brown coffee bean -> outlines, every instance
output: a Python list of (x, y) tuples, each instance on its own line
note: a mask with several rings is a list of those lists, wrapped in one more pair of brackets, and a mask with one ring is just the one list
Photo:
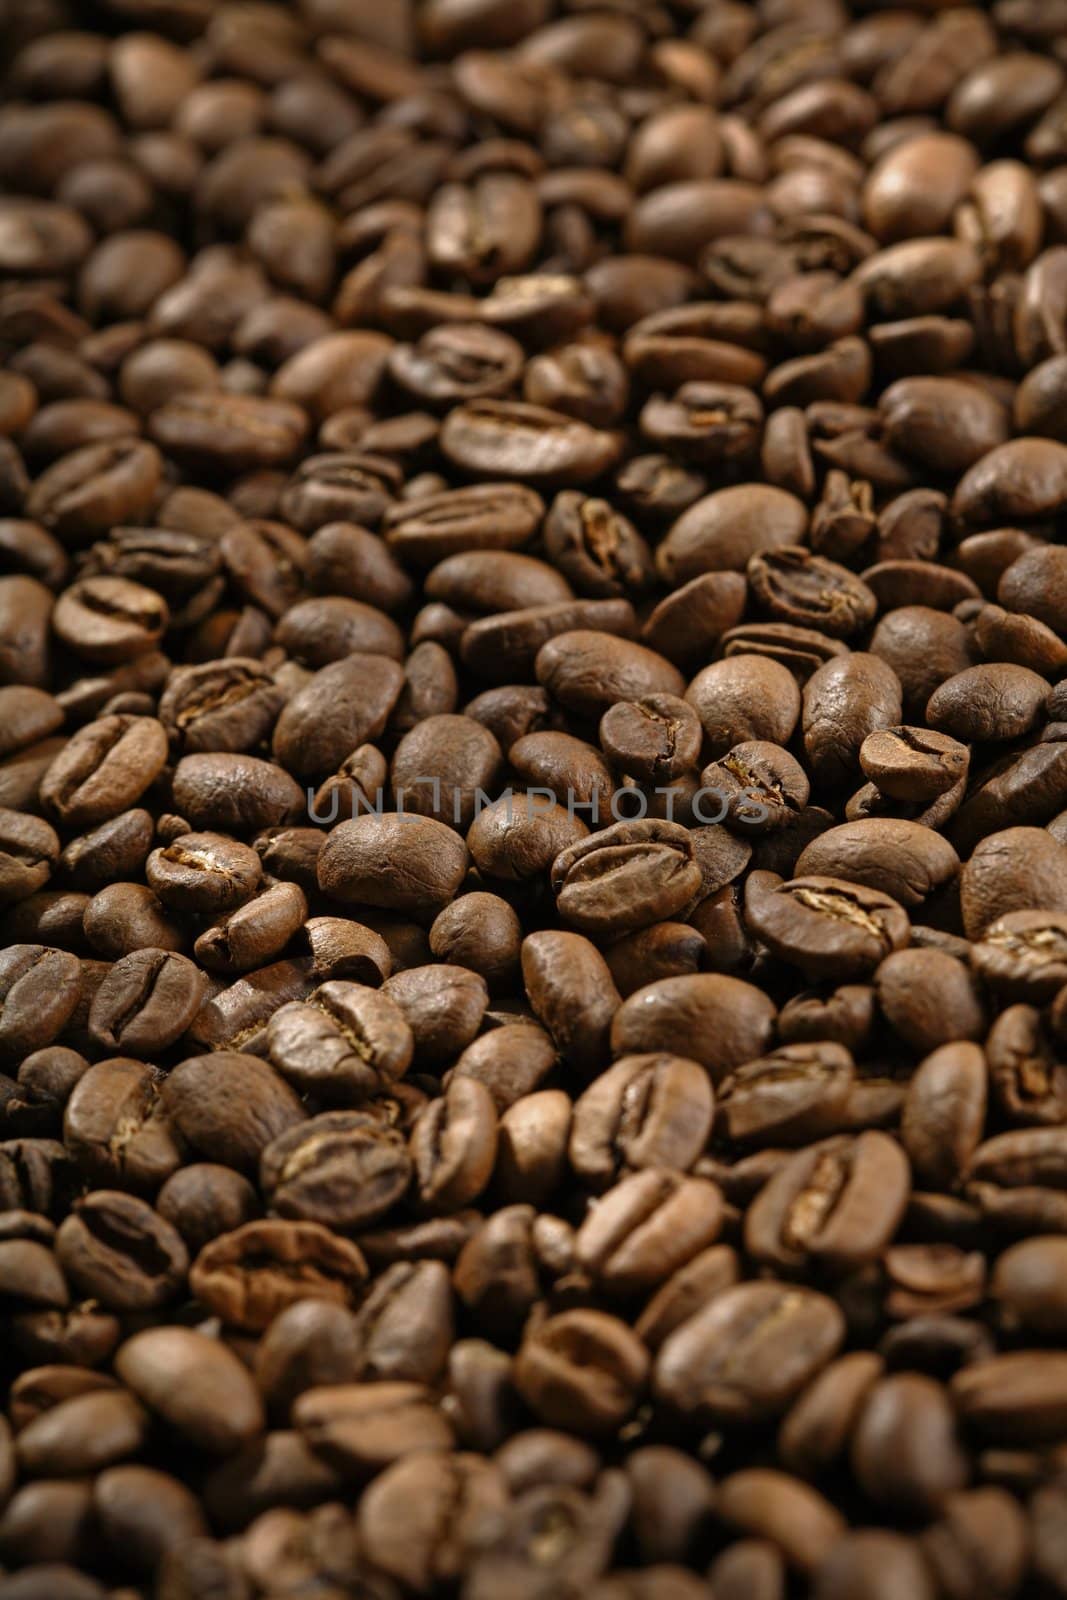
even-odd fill
[(745, 917), (751, 929), (776, 954), (800, 968), (809, 979), (861, 977), (872, 971), (884, 957), (907, 942), (910, 930), (906, 913), (890, 895), (830, 877), (799, 878), (783, 883), (768, 872), (751, 874), (746, 886)]
[(186, 1248), (178, 1232), (145, 1202), (131, 1195), (99, 1189), (79, 1203), (76, 1209), (65, 1219), (56, 1235), (56, 1254), (68, 1279), (85, 1297), (96, 1300), (107, 1309), (119, 1311), (143, 1311), (162, 1306), (174, 1298), (184, 1283), (189, 1264)]
[(0, 1014), (0, 1059), (19, 1061), (30, 1052), (52, 1043), (64, 1029), (78, 1004), (82, 988), (81, 964), (75, 956), (67, 952), (33, 944), (11, 944), (0, 954), (0, 993), (3, 999)]
[(955, 1375), (950, 1386), (955, 1408), (965, 1426), (1003, 1444), (1031, 1445), (1063, 1437), (1065, 1365), (1059, 1351), (1013, 1351), (966, 1367)]
[(908, 1198), (910, 1183), (907, 1162), (893, 1141), (880, 1132), (866, 1132), (853, 1142), (832, 1140), (797, 1153), (775, 1174), (750, 1207), (744, 1224), (747, 1245), (759, 1259), (782, 1269), (814, 1256), (840, 1271), (875, 1259), (896, 1232)]
[(874, 732), (865, 739), (859, 751), (859, 760), (864, 774), (891, 798), (911, 803), (929, 802), (949, 790), (968, 773), (969, 755), (965, 745), (943, 733), (937, 733), (924, 728), (900, 727)]
[(1067, 892), (1067, 855), (1060, 855), (1063, 848), (1049, 833), (1037, 828), (1009, 828), (982, 839), (960, 873), (960, 901), (965, 931), (971, 939), (980, 938), (991, 924), (1008, 913), (1039, 908), (1054, 911), (1065, 909), (1064, 897)]
[(942, 1386), (919, 1374), (889, 1374), (872, 1386), (859, 1412), (852, 1438), (851, 1455), (854, 1469), (867, 1494), (878, 1503), (903, 1513), (935, 1510), (945, 1496), (965, 1486), (968, 1470), (948, 1395)]
[(413, 1452), (449, 1450), (453, 1439), (451, 1427), (427, 1388), (415, 1383), (392, 1382), (388, 1383), (347, 1383), (310, 1388), (300, 1395), (293, 1408), (293, 1422), (313, 1451), (347, 1478), (366, 1479)]
[(181, 955), (158, 949), (143, 949), (117, 960), (92, 999), (88, 1027), (95, 1041), (107, 1049), (132, 1051), (152, 1056), (166, 1049), (179, 1038), (198, 1011), (205, 992), (204, 977), (192, 963)]
[(101, 535), (106, 536), (116, 525), (135, 524), (150, 510), (161, 481), (163, 459), (154, 445), (139, 439), (124, 439), (87, 445), (64, 455), (37, 478), (25, 503), (28, 516), (56, 534), (66, 544), (82, 545)]
[(204, 1157), (241, 1170), (255, 1170), (264, 1147), (287, 1128), (305, 1120), (300, 1101), (271, 1066), (255, 1057), (220, 1049), (210, 1055), (189, 1057), (168, 1075), (161, 1092), (164, 1108), (182, 1137)]
[(889, 817), (851, 822), (828, 830), (806, 846), (797, 861), (797, 874), (838, 877), (890, 896), (903, 906), (915, 905), (955, 878), (960, 866), (953, 847), (930, 827)]
[(247, 971), (263, 965), (280, 955), (293, 937), (304, 926), (307, 915), (307, 900), (302, 890), (294, 883), (276, 883), (243, 906), (223, 915), (197, 938), (193, 949), (197, 960), (211, 970), (233, 973)]
[(626, 932), (677, 913), (692, 899), (702, 885), (702, 871), (693, 857), (690, 836), (679, 824), (651, 820), (618, 823), (586, 838), (562, 852), (552, 864), (551, 880), (561, 918), (585, 933)]
[(251, 1221), (207, 1243), (193, 1263), (189, 1275), (189, 1289), (205, 1306), (230, 1326), (260, 1332), (287, 1306), (301, 1299), (319, 1298), (345, 1305), (352, 1301), (366, 1277), (366, 1263), (357, 1247), (320, 1224), (302, 1221)]
[(383, 994), (357, 983), (334, 980), (320, 986), (303, 1001), (294, 1001), (276, 1010), (267, 1025), (267, 1045), (273, 1065), (299, 1088), (338, 1103), (350, 1103), (383, 1088), (407, 1070), (414, 1051), (414, 1035), (398, 1006)]
[(56, 636), (86, 662), (103, 665), (120, 664), (155, 647), (168, 627), (169, 613), (166, 601), (154, 590), (123, 577), (100, 576), (88, 578), (64, 590), (56, 603), (52, 623)]
[(182, 1165), (182, 1146), (159, 1097), (164, 1075), (143, 1062), (119, 1056), (84, 1069), (67, 1102), (62, 1129), (67, 1148), (83, 1171), (97, 1181), (144, 1190), (154, 1189)]
[(30, 1422), (19, 1433), (17, 1448), (22, 1471), (35, 1476), (62, 1478), (106, 1468), (141, 1449), (149, 1426), (147, 1414), (133, 1397), (117, 1389), (100, 1391), (66, 1399)]
[(697, 1063), (668, 1053), (625, 1056), (597, 1078), (576, 1102), (567, 1153), (574, 1171), (591, 1187), (602, 1191), (625, 1168), (659, 1167), (684, 1171), (691, 1167), (703, 1149), (712, 1123), (713, 1095), (708, 1077)]
[(42, 819), (0, 807), (0, 903), (9, 904), (29, 897), (46, 885), (59, 858), (59, 840), (54, 830)]
[(492, 1174), (497, 1148), (497, 1124), (495, 1106), (487, 1088), (473, 1077), (455, 1076), (442, 1096), (430, 1102), (417, 1118), (410, 1138), (410, 1154), (414, 1169), (414, 1181), (420, 1206), (427, 1212), (450, 1212), (462, 1209), (481, 1193)]
[(615, 1053), (626, 1054), (668, 1049), (682, 1036), (694, 1047), (694, 1056), (718, 1084), (735, 1067), (761, 1054), (770, 1040), (775, 1010), (769, 999), (739, 979), (712, 973), (665, 979), (637, 991), (620, 1006), (611, 1025), (611, 1043)]
[(78, 730), (55, 758), (41, 782), (41, 800), (66, 828), (83, 829), (113, 818), (136, 802), (161, 772), (167, 756), (166, 735), (160, 723), (153, 717), (120, 714), (105, 716)]
[(652, 1289), (665, 1268), (670, 1272), (699, 1253), (716, 1238), (722, 1222), (721, 1197), (714, 1185), (664, 1169), (649, 1168), (625, 1177), (594, 1204), (575, 1237), (575, 1260), (610, 1295), (624, 1296)]
[(520, 1393), (537, 1416), (549, 1426), (568, 1426), (593, 1435), (615, 1431), (632, 1413), (647, 1379), (649, 1364), (647, 1351), (623, 1322), (602, 1312), (575, 1310), (549, 1319), (527, 1336), (517, 1356), (515, 1377)]
[(893, 1600), (897, 1596), (914, 1596), (916, 1600), (929, 1600), (935, 1592), (928, 1568), (916, 1543), (899, 1534), (873, 1529), (863, 1529), (847, 1533), (837, 1541), (820, 1566), (814, 1592), (820, 1600), (858, 1600), (861, 1595), (876, 1600)]
[(382, 907), (387, 910), (437, 913), (452, 899), (468, 868), (467, 849), (454, 832), (436, 819), (400, 813), (364, 816), (340, 824), (329, 837), (319, 857), (319, 885), (325, 893), (338, 900)]
[(259, 1215), (260, 1208), (256, 1192), (246, 1178), (229, 1168), (208, 1163), (194, 1163), (172, 1171), (156, 1198), (156, 1209), (181, 1235), (191, 1255), (195, 1255), (202, 1246), (221, 1233), (230, 1231)]
[(524, 939), (521, 952), (523, 982), (531, 1007), (546, 1028), (561, 1056), (580, 1071), (590, 1073), (605, 1065), (609, 1052), (609, 1031), (620, 1001), (605, 961), (594, 945), (580, 934), (541, 929)]
[(656, 1358), (653, 1381), (656, 1394), (676, 1410), (711, 1421), (736, 1419), (750, 1422), (780, 1413), (812, 1377), (835, 1356), (844, 1336), (844, 1321), (836, 1304), (813, 1290), (767, 1281), (725, 1288), (668, 1336)]
[(307, 434), (307, 416), (301, 407), (284, 400), (198, 391), (174, 395), (150, 415), (149, 432), (156, 443), (184, 461), (231, 473), (250, 469), (282, 465), (290, 461), (302, 445)]
[(856, 1075), (851, 1055), (846, 1047), (828, 1040), (821, 1042), (788, 1044), (771, 1054), (740, 1066), (720, 1087), (717, 1105), (732, 1139), (740, 1143), (779, 1145), (802, 1144), (837, 1130), (843, 1123)]
[(760, 655), (733, 655), (705, 668), (696, 675), (686, 692), (686, 698), (699, 714), (704, 730), (707, 749), (712, 756), (723, 756), (733, 747), (744, 742), (761, 741), (784, 745), (789, 741), (800, 714), (800, 692), (793, 676), (785, 667)]
[(220, 1341), (195, 1330), (173, 1326), (145, 1329), (125, 1342), (116, 1355), (116, 1369), (122, 1380), (147, 1407), (196, 1446), (225, 1455), (256, 1435), (263, 1426), (262, 1404), (252, 1380), (240, 1360)]

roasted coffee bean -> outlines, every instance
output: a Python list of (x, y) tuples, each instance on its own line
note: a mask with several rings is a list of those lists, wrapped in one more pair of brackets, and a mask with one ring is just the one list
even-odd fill
[(116, 1369), (123, 1382), (162, 1421), (198, 1447), (225, 1455), (255, 1436), (263, 1426), (262, 1402), (249, 1375), (237, 1357), (220, 1341), (195, 1330), (176, 1326), (163, 1326), (142, 1331), (125, 1342), (116, 1354)]
[(619, 435), (602, 430), (550, 408), (513, 401), (474, 400), (452, 408), (441, 430), (441, 449), (461, 472), (491, 478), (521, 478), (548, 485), (580, 484), (595, 479), (618, 463), (623, 445)]
[(722, 1224), (720, 1192), (707, 1181), (652, 1167), (625, 1177), (595, 1204), (575, 1236), (575, 1260), (608, 1295), (628, 1295), (653, 1288), (663, 1267), (672, 1272), (714, 1241)]
[(319, 885), (326, 894), (339, 901), (360, 903), (388, 910), (438, 913), (453, 897), (467, 871), (468, 857), (465, 845), (448, 826), (432, 818), (400, 813), (387, 813), (344, 821), (331, 833), (318, 859)]
[(302, 1299), (317, 1298), (348, 1305), (366, 1276), (366, 1265), (358, 1247), (315, 1222), (263, 1220), (250, 1222), (205, 1244), (189, 1271), (190, 1292), (228, 1325), (252, 1331), (262, 1330), (287, 1306)]
[(161, 1090), (164, 1108), (182, 1137), (205, 1157), (242, 1170), (255, 1170), (264, 1147), (287, 1128), (304, 1120), (305, 1115), (298, 1099), (271, 1066), (257, 1058), (229, 1050), (216, 1050), (212, 1055), (186, 1058), (167, 1078)]
[(66, 877), (76, 889), (92, 892), (118, 880), (128, 880), (141, 872), (154, 841), (154, 823), (151, 814), (142, 808), (133, 808), (107, 820), (70, 841), (61, 853), (60, 864)]
[(145, 874), (149, 884), (163, 904), (173, 909), (209, 914), (230, 909), (251, 897), (257, 887), (262, 871), (260, 860), (255, 851), (222, 835), (206, 833), (182, 833), (169, 844), (151, 853), (145, 865)]
[(334, 980), (319, 987), (303, 1001), (295, 1001), (276, 1009), (267, 1027), (267, 1047), (274, 1066), (298, 1087), (339, 1103), (350, 1102), (379, 1091), (407, 1071), (415, 1047), (412, 1031), (399, 1007), (383, 994), (357, 983)]
[(0, 808), (0, 902), (7, 904), (28, 898), (47, 883), (59, 858), (59, 839), (49, 824), (42, 819), (19, 812)]
[(288, 1130), (264, 1149), (260, 1167), (261, 1183), (275, 1211), (281, 1216), (348, 1230), (367, 1226), (378, 1221), (406, 1193), (412, 1169), (402, 1137), (387, 1124), (361, 1112), (331, 1112), (315, 1117)]
[(443, 1096), (433, 1101), (419, 1114), (411, 1135), (410, 1152), (414, 1168), (414, 1183), (421, 1208), (430, 1212), (452, 1212), (464, 1208), (485, 1188), (495, 1163), (497, 1146), (497, 1119), (492, 1097), (482, 1083), (471, 1077), (456, 1076), (450, 1083)]
[(791, 673), (779, 663), (756, 654), (737, 654), (708, 666), (696, 675), (685, 694), (699, 716), (705, 732), (706, 750), (714, 757), (725, 755), (734, 745), (754, 741), (787, 744), (799, 718), (801, 706), (800, 691)]
[(724, 819), (730, 827), (741, 833), (756, 834), (787, 826), (803, 812), (810, 795), (810, 787), (802, 766), (781, 746), (768, 740), (751, 740), (738, 743), (701, 773), (701, 785), (725, 808)]
[(658, 1167), (684, 1171), (691, 1167), (703, 1149), (712, 1124), (713, 1094), (707, 1075), (696, 1062), (667, 1054), (625, 1056), (595, 1080), (575, 1104), (568, 1149), (571, 1166), (593, 1189), (603, 1190), (626, 1168)]
[(960, 898), (964, 930), (971, 939), (979, 939), (996, 919), (1015, 911), (1036, 909), (1061, 910), (1067, 890), (1067, 856), (1061, 854), (1063, 847), (1045, 829), (1021, 827), (990, 834), (978, 844), (960, 873)]
[(87, 1067), (78, 1078), (67, 1102), (61, 1129), (67, 1149), (83, 1171), (96, 1181), (142, 1190), (154, 1190), (181, 1167), (183, 1148), (159, 1097), (164, 1075), (156, 1068), (122, 1055)]
[(116, 961), (92, 999), (88, 1026), (95, 1041), (109, 1050), (124, 1049), (152, 1056), (166, 1049), (180, 1037), (199, 1009), (205, 991), (205, 979), (192, 962), (179, 955), (163, 950), (143, 949)]
[(1065, 1400), (1060, 1243), (1067, 1234), (1067, 643), (1067, 562), (1057, 526), (1067, 491), (1067, 12), (1028, 0), (973, 6), (567, 4), (538, 0), (309, 0), (301, 8), (117, 5), (100, 17), (34, 0), (12, 18), (0, 126), (0, 347), (0, 1122), (0, 1286), (10, 1328), (0, 1447), (0, 1588), (46, 1599), (341, 1594), (628, 1600), (1011, 1600), (1062, 1593)]
[(57, 637), (81, 658), (94, 665), (116, 665), (152, 650), (163, 636), (169, 621), (168, 605), (156, 591), (122, 577), (101, 576), (88, 578), (64, 590), (53, 611), (52, 625)]
[(835, 1302), (814, 1291), (768, 1280), (724, 1289), (666, 1338), (657, 1355), (653, 1377), (655, 1393), (679, 1412), (709, 1421), (754, 1421), (781, 1413), (798, 1392), (835, 1356), (844, 1336), (844, 1320)]
[(156, 1196), (156, 1209), (181, 1235), (192, 1257), (202, 1246), (221, 1233), (231, 1231), (260, 1214), (257, 1193), (248, 1180), (230, 1168), (208, 1163), (194, 1163), (174, 1170)]
[(211, 970), (231, 973), (248, 971), (265, 964), (281, 954), (295, 934), (304, 926), (308, 911), (306, 896), (296, 884), (279, 882), (272, 885), (243, 906), (220, 917), (196, 939), (194, 950), (197, 960)]
[(81, 964), (75, 956), (67, 952), (39, 945), (11, 944), (0, 954), (0, 991), (2, 995), (0, 1014), (0, 1058), (19, 1061), (30, 1052), (52, 1043), (63, 1030), (78, 1005), (82, 987)]
[(593, 834), (564, 850), (552, 864), (551, 880), (562, 919), (587, 934), (621, 933), (669, 917), (682, 909), (700, 889), (704, 877), (693, 855), (690, 834), (677, 823), (649, 821), (623, 822)]
[(652, 577), (652, 558), (647, 546), (631, 522), (606, 501), (572, 491), (565, 491), (556, 496), (546, 519), (544, 529), (546, 552), (579, 593), (594, 598), (609, 598), (648, 588)]
[(667, 1050), (682, 1037), (717, 1084), (734, 1068), (761, 1054), (770, 1041), (774, 1020), (774, 1004), (749, 983), (713, 972), (663, 979), (635, 992), (618, 1008), (611, 1025), (612, 1050), (620, 1054)]
[(650, 1361), (642, 1344), (624, 1323), (602, 1312), (575, 1310), (549, 1319), (525, 1338), (516, 1361), (515, 1380), (520, 1393), (540, 1420), (550, 1426), (568, 1426), (575, 1422), (584, 1430), (596, 1434), (613, 1432), (632, 1414), (647, 1379)]
[(70, 1283), (86, 1297), (113, 1311), (142, 1311), (161, 1306), (174, 1298), (184, 1282), (189, 1263), (186, 1248), (176, 1230), (145, 1202), (129, 1194), (99, 1190), (84, 1199), (60, 1227), (56, 1237), (56, 1254)]
[(48, 768), (40, 785), (40, 796), (46, 807), (68, 829), (83, 829), (111, 819), (137, 802), (161, 772), (167, 757), (166, 735), (160, 723), (153, 717), (118, 714), (104, 716), (75, 733)]
[(293, 1407), (293, 1422), (314, 1453), (348, 1478), (366, 1479), (411, 1453), (447, 1451), (453, 1443), (453, 1433), (443, 1412), (435, 1403), (431, 1392), (420, 1384), (405, 1382), (347, 1383), (309, 1388), (300, 1395)]
[(176, 766), (171, 793), (178, 812), (195, 829), (218, 829), (249, 833), (299, 819), (306, 801), (294, 777), (270, 762), (244, 754), (215, 752), (186, 755)]
[(814, 1257), (841, 1271), (875, 1259), (896, 1230), (906, 1204), (910, 1187), (907, 1163), (894, 1142), (878, 1131), (861, 1134), (855, 1142), (832, 1140), (797, 1153), (776, 1173), (757, 1197), (746, 1217), (746, 1243), (758, 1258), (781, 1269)]

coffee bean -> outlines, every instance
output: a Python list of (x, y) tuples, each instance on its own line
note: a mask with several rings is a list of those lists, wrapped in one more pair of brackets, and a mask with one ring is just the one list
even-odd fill
[(831, 1140), (796, 1153), (770, 1180), (746, 1213), (746, 1244), (759, 1259), (782, 1270), (813, 1257), (841, 1270), (875, 1259), (898, 1227), (911, 1188), (907, 1163), (896, 1144), (881, 1132), (862, 1133), (856, 1140)]
[(59, 840), (53, 829), (43, 820), (15, 811), (0, 808), (0, 902), (7, 904), (27, 898), (46, 885), (59, 858)]
[(306, 437), (307, 421), (301, 408), (286, 401), (199, 391), (175, 395), (152, 413), (148, 428), (155, 442), (182, 459), (230, 472), (285, 464), (294, 456)]
[(99, 1062), (87, 1070), (71, 1092), (64, 1118), (64, 1140), (72, 1157), (91, 1178), (110, 1184), (150, 1190), (178, 1169), (184, 1151), (159, 1099), (163, 1075), (156, 1069), (133, 1059), (119, 1057)]
[(868, 974), (892, 950), (901, 948), (909, 936), (907, 915), (893, 898), (882, 892), (825, 876), (800, 877), (783, 883), (772, 874), (758, 873), (751, 875), (746, 886), (745, 917), (752, 930), (777, 955), (795, 965), (811, 980), (821, 978), (850, 979)]
[(222, 1342), (195, 1330), (174, 1326), (146, 1329), (126, 1341), (116, 1354), (116, 1369), (122, 1380), (145, 1405), (171, 1427), (198, 1447), (224, 1455), (259, 1433), (263, 1423), (262, 1404), (251, 1378), (238, 1359)]
[(517, 1357), (515, 1377), (520, 1393), (537, 1416), (549, 1426), (568, 1426), (595, 1435), (614, 1431), (630, 1416), (646, 1383), (649, 1366), (647, 1352), (623, 1322), (602, 1312), (575, 1310), (549, 1319), (525, 1339)]
[(681, 695), (685, 686), (678, 671), (663, 657), (633, 641), (579, 627), (549, 639), (537, 652), (535, 669), (538, 680), (567, 710), (586, 716), (601, 715), (618, 701), (660, 693)]
[(664, 1169), (650, 1168), (625, 1177), (595, 1204), (575, 1236), (575, 1254), (578, 1262), (609, 1295), (625, 1295), (647, 1290), (657, 1282), (664, 1267), (671, 1271), (696, 1255), (716, 1238), (721, 1225), (721, 1197), (714, 1185)]
[(12, 944), (0, 956), (0, 992), (3, 998), (0, 1013), (0, 1058), (18, 1060), (33, 1051), (51, 1043), (61, 1033), (78, 1004), (82, 985), (81, 965), (76, 957), (66, 952), (38, 945)]
[[(472, 1554), (475, 1528), (503, 1515), (508, 1503), (503, 1477), (495, 1465), (471, 1453), (444, 1454), (427, 1452), (397, 1461), (372, 1482), (361, 1503), (358, 1517), (361, 1539), (377, 1569), (418, 1593), (429, 1593), (435, 1584), (451, 1582)], [(414, 1505), (420, 1509), (416, 1518), (408, 1521), (402, 1509)]]
[(206, 988), (202, 973), (185, 957), (164, 950), (142, 949), (117, 961), (95, 994), (90, 1010), (89, 1029), (95, 1040), (107, 1049), (126, 1049), (149, 1055), (160, 1053), (179, 1038), (198, 1011)]
[(373, 1384), (348, 1383), (309, 1388), (299, 1398), (293, 1408), (293, 1422), (314, 1452), (348, 1478), (365, 1479), (412, 1452), (448, 1450), (453, 1436), (444, 1414), (436, 1406), (429, 1390), (415, 1383), (397, 1382)]
[(143, 1311), (158, 1307), (173, 1299), (184, 1283), (189, 1263), (186, 1248), (176, 1230), (141, 1199), (123, 1193), (98, 1190), (86, 1197), (63, 1223), (56, 1236), (56, 1255), (71, 1283), (86, 1297), (95, 1300), (108, 1309), (122, 1311)]
[(439, 911), (452, 899), (467, 870), (467, 849), (452, 830), (433, 818), (395, 813), (361, 817), (341, 823), (330, 835), (319, 857), (319, 884), (325, 893), (340, 901), (361, 903), (396, 911)]
[(292, 775), (271, 763), (245, 754), (213, 752), (187, 755), (176, 766), (171, 791), (179, 813), (196, 829), (231, 829), (241, 834), (297, 820), (306, 801)]
[(1035, 1444), (1062, 1436), (1065, 1374), (1062, 1356), (1056, 1351), (1016, 1351), (979, 1362), (958, 1372), (951, 1383), (952, 1399), (965, 1426), (1006, 1443)]
[(749, 984), (721, 974), (701, 973), (664, 979), (636, 991), (618, 1008), (611, 1026), (611, 1044), (615, 1053), (628, 1054), (668, 1049), (682, 1037), (715, 1082), (720, 1082), (732, 1068), (760, 1054), (770, 1040), (774, 1017), (773, 1003)]
[(655, 1393), (684, 1415), (691, 1413), (708, 1420), (756, 1420), (780, 1413), (803, 1387), (836, 1354), (844, 1335), (844, 1322), (836, 1303), (812, 1290), (769, 1281), (727, 1287), (669, 1335), (657, 1355), (653, 1377)]
[(624, 932), (666, 918), (681, 910), (701, 887), (703, 873), (693, 857), (690, 834), (678, 824), (649, 821), (621, 822), (592, 835), (563, 851), (552, 864), (551, 877), (561, 918), (585, 933)]
[(264, 1061), (230, 1050), (216, 1050), (212, 1055), (186, 1058), (167, 1078), (162, 1089), (163, 1106), (180, 1134), (205, 1157), (242, 1170), (254, 1170), (264, 1147), (288, 1127), (305, 1120), (299, 1101), (281, 1077)]
[(593, 480), (615, 465), (621, 454), (622, 442), (618, 435), (600, 429), (543, 406), (489, 399), (464, 402), (451, 410), (441, 431), (441, 449), (462, 472), (494, 478), (520, 477), (541, 484), (579, 484)]
[(156, 1209), (181, 1235), (191, 1255), (221, 1233), (231, 1231), (260, 1214), (256, 1192), (248, 1180), (230, 1168), (208, 1163), (194, 1163), (173, 1170), (156, 1197)]
[(93, 664), (109, 665), (118, 664), (153, 649), (164, 633), (169, 621), (168, 605), (156, 591), (122, 577), (90, 577), (64, 590), (55, 607), (52, 624), (57, 637), (80, 657)]
[(334, 980), (313, 991), (305, 1001), (295, 1001), (276, 1010), (267, 1027), (267, 1045), (273, 1063), (295, 1085), (341, 1103), (374, 1093), (407, 1071), (415, 1047), (412, 1032), (399, 1008), (383, 995), (360, 984)]
[(107, 715), (77, 731), (55, 758), (42, 779), (41, 800), (66, 828), (84, 829), (109, 820), (136, 803), (163, 769), (167, 753), (166, 736), (159, 722), (150, 716)]
[(497, 1148), (496, 1112), (489, 1091), (474, 1077), (458, 1076), (451, 1081), (443, 1096), (433, 1101), (418, 1115), (410, 1140), (410, 1154), (414, 1169), (414, 1181), (420, 1206), (428, 1212), (449, 1212), (462, 1209), (481, 1193), (492, 1174)]
[(359, 1248), (316, 1222), (266, 1220), (249, 1222), (229, 1233), (221, 1234), (203, 1247), (189, 1271), (189, 1289), (207, 1308), (231, 1326), (258, 1332), (266, 1327), (281, 1310), (301, 1299), (320, 1298), (342, 1304), (350, 1303), (368, 1273)]

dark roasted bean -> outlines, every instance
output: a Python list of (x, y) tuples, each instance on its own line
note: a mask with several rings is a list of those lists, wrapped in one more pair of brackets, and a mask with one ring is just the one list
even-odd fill
[(1067, 551), (1067, 3), (866, 0), (303, 0), (298, 6), (29, 0), (5, 8), (0, 160), (0, 1299), (6, 1335), (0, 1434), (0, 1592), (29, 1600), (340, 1600), (576, 1600), (1065, 1600), (1067, 1399)]

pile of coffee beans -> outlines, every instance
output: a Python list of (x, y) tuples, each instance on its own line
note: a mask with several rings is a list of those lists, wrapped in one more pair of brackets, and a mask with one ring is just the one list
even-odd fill
[(0, 1600), (1067, 1600), (1067, 0), (0, 0)]

